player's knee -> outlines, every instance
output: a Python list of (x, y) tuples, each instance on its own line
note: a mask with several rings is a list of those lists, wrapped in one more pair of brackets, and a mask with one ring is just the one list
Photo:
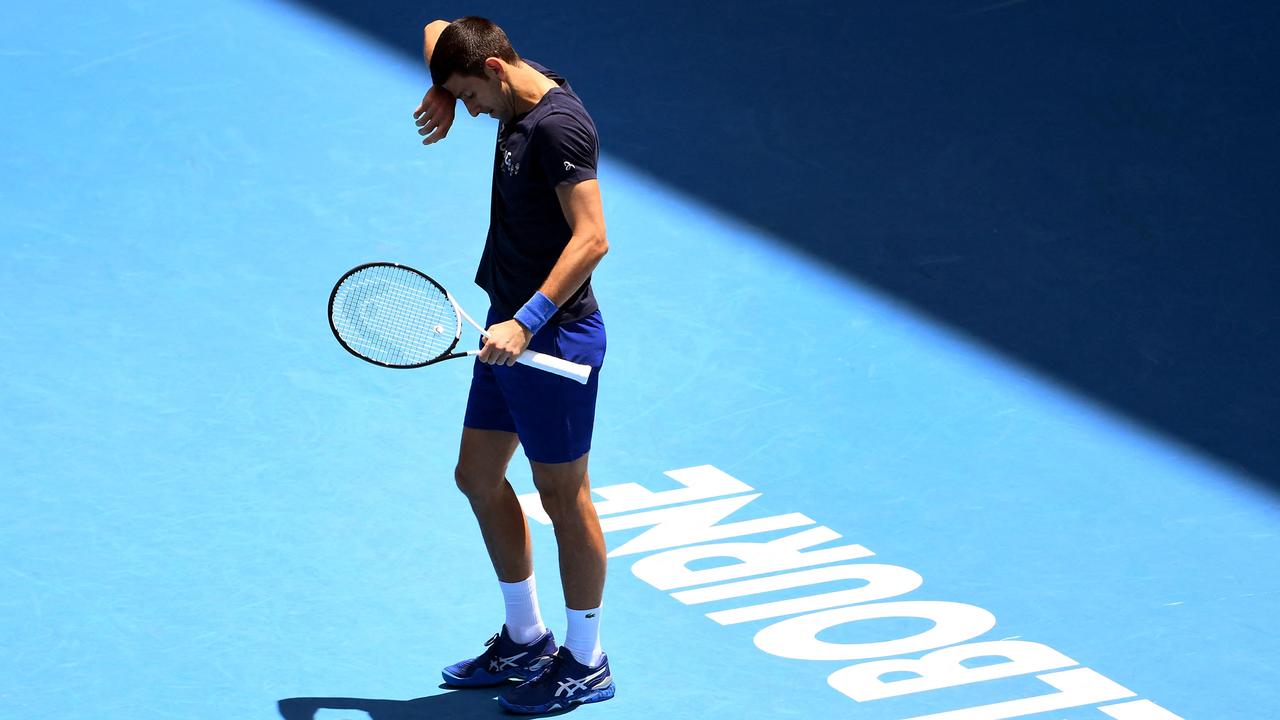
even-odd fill
[(551, 482), (539, 482), (535, 480), (541, 503), (553, 523), (574, 517), (583, 511), (581, 499), (581, 486), (575, 484)]
[(454, 475), (457, 488), (471, 500), (480, 500), (491, 496), (499, 490), (505, 480), (501, 473), (496, 474), (478, 470), (470, 466), (460, 464), (455, 467)]

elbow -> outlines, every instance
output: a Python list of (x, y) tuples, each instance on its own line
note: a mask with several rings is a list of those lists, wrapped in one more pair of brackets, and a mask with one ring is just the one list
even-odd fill
[(426, 25), (423, 30), (423, 54), (424, 60), (429, 67), (434, 47), (440, 36), (450, 23), (443, 20), (436, 20)]
[(597, 262), (606, 255), (609, 249), (609, 244), (603, 228), (593, 228), (587, 229), (580, 228), (571, 241), (583, 258), (589, 258), (592, 263)]

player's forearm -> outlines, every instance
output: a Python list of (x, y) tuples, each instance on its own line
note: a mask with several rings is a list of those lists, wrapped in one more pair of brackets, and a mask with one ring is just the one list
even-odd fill
[(423, 52), (424, 60), (429, 67), (430, 59), (436, 43), (440, 35), (443, 31), (450, 23), (443, 20), (437, 20), (430, 23), (424, 27), (424, 41)]
[(548, 277), (539, 290), (558, 306), (563, 306), (588, 279), (608, 250), (608, 242), (603, 232), (593, 231), (585, 231), (573, 235)]

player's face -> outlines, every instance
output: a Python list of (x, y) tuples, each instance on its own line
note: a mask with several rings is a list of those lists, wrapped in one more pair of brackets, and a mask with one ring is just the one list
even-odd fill
[(510, 104), (509, 93), (504, 92), (503, 83), (496, 77), (487, 76), (483, 78), (454, 76), (445, 83), (445, 88), (463, 102), (467, 110), (473, 117), (484, 114), (504, 122), (515, 116)]

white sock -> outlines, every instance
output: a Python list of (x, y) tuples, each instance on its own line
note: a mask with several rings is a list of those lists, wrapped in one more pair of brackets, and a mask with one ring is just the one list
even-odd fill
[(599, 629), (601, 608), (586, 610), (577, 610), (566, 608), (568, 623), (567, 635), (563, 644), (572, 654), (577, 661), (589, 667), (595, 667), (603, 657), (599, 636)]
[(506, 614), (505, 623), (509, 634), (514, 641), (521, 644), (528, 644), (545, 633), (546, 629), (541, 616), (537, 599), (535, 579), (533, 575), (521, 582), (509, 583), (499, 581), (504, 599)]

